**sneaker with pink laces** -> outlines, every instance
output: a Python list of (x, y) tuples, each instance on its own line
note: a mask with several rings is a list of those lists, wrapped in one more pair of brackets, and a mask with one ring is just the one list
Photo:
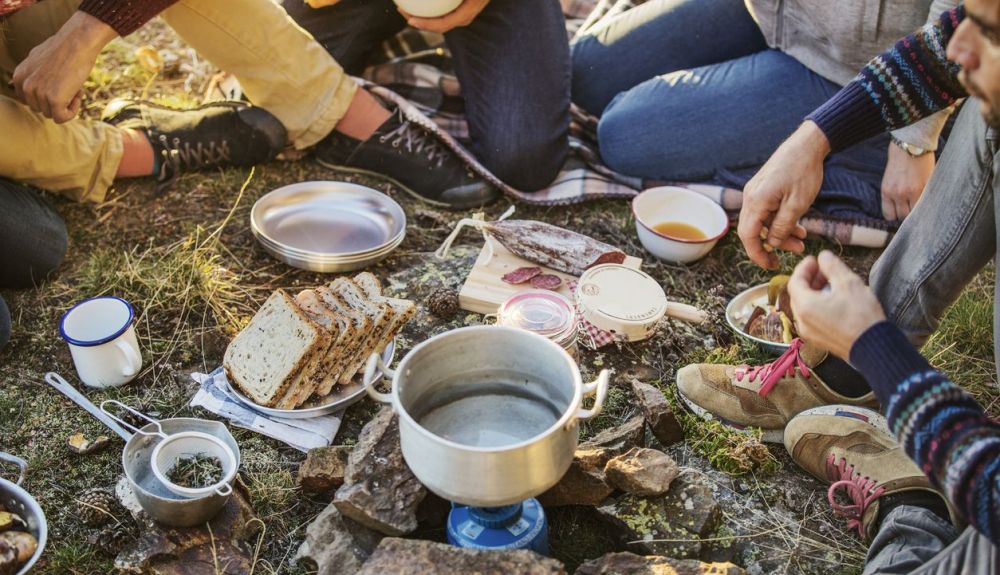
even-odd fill
[[(906, 454), (889, 431), (885, 418), (877, 412), (856, 406), (830, 405), (803, 411), (790, 421), (785, 430), (784, 443), (788, 452), (797, 464), (819, 480), (829, 482), (827, 497), (836, 515), (847, 520), (847, 528), (857, 531), (863, 540), (870, 541), (878, 525), (880, 503), (884, 497), (910, 491), (927, 491), (939, 496), (926, 476)], [(954, 510), (949, 506), (953, 522), (958, 522)]]
[(813, 370), (826, 359), (827, 353), (796, 338), (785, 353), (773, 362), (758, 367), (711, 364), (691, 364), (678, 371), (676, 378), (679, 395), (685, 405), (696, 414), (717, 419), (728, 426), (740, 429), (753, 426), (762, 429), (764, 442), (781, 443), (785, 426), (792, 417), (809, 408), (833, 404), (840, 404), (876, 407), (879, 403), (872, 392), (856, 398), (841, 395), (833, 390)]

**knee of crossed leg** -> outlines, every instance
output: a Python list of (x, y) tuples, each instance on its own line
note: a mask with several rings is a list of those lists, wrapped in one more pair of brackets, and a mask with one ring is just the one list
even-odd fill
[(4, 248), (0, 258), (0, 288), (30, 288), (40, 283), (55, 271), (63, 261), (68, 245), (68, 236), (65, 224), (59, 215), (41, 196), (39, 192), (8, 180), (0, 179), (0, 194), (4, 194), (3, 210), (8, 213), (0, 214), (0, 244)]

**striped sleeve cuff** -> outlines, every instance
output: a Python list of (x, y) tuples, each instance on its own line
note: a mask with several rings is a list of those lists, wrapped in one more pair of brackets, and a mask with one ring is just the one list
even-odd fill
[(848, 84), (835, 95), (806, 118), (817, 124), (827, 137), (833, 152), (839, 151), (885, 131), (886, 127), (880, 111), (859, 80), (855, 80)]
[(909, 341), (900, 329), (890, 322), (884, 321), (874, 325), (864, 332), (853, 345), (850, 354), (851, 363), (864, 377), (883, 405), (888, 405), (892, 397), (897, 391), (899, 386), (913, 374), (925, 372), (932, 369), (929, 363)]
[(79, 7), (80, 11), (90, 14), (113, 28), (122, 37), (132, 33), (169, 6), (173, 4), (178, 0), (83, 0)]

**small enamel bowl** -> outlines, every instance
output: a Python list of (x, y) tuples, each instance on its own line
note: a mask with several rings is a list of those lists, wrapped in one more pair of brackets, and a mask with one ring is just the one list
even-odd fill
[[(633, 199), (632, 208), (638, 236), (645, 249), (661, 260), (679, 263), (690, 263), (704, 257), (728, 231), (730, 226), (728, 215), (720, 205), (701, 194), (684, 188), (665, 186), (645, 190)], [(667, 222), (677, 222), (687, 224), (700, 230), (706, 238), (695, 240), (672, 237), (655, 230), (655, 226)]]
[(394, 0), (399, 7), (410, 15), (423, 18), (433, 18), (443, 16), (456, 9), (462, 2), (462, 0)]

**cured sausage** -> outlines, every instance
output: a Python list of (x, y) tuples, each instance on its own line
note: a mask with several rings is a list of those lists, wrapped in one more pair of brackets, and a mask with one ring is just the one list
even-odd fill
[(527, 220), (505, 220), (496, 222), (487, 222), (480, 225), (482, 229), (514, 254), (532, 262), (579, 277), (587, 268), (606, 263), (623, 263), (626, 257), (625, 253), (609, 245), (582, 234), (539, 221)]
[(502, 276), (502, 280), (507, 283), (515, 285), (525, 283), (542, 274), (541, 268), (537, 267), (520, 267)]
[(552, 290), (558, 289), (562, 284), (562, 279), (558, 276), (551, 274), (543, 274), (535, 276), (531, 280), (531, 284), (533, 288)]

